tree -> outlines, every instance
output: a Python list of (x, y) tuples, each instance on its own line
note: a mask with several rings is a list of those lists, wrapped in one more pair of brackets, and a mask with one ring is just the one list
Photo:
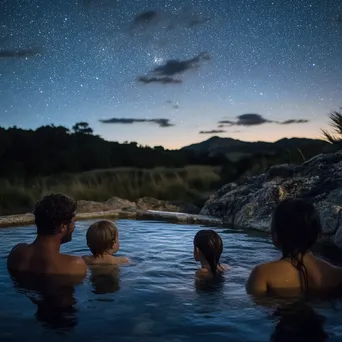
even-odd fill
[(72, 127), (73, 131), (77, 134), (77, 133), (84, 134), (89, 134), (89, 135), (93, 134), (93, 130), (90, 126), (89, 128), (89, 124), (85, 122), (78, 122)]
[(330, 124), (333, 128), (335, 132), (338, 136), (336, 136), (330, 133), (325, 130), (321, 130), (326, 140), (332, 144), (341, 144), (342, 142), (342, 108), (341, 106), (340, 111), (336, 111), (332, 112), (329, 116), (330, 122), (331, 120)]

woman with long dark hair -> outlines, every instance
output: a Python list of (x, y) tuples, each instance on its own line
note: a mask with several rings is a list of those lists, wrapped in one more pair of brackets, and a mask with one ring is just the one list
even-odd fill
[(222, 253), (223, 249), (223, 245), (221, 237), (213, 230), (201, 230), (195, 235), (194, 242), (194, 260), (201, 262), (201, 268), (196, 272), (197, 276), (208, 278), (212, 278), (217, 276), (223, 273), (228, 267), (220, 264), (220, 257)]
[(281, 251), (282, 255), (280, 259), (275, 261), (256, 266), (252, 271), (248, 280), (246, 287), (249, 293), (258, 294), (272, 292), (283, 292), (307, 293), (311, 291), (329, 291), (335, 289), (342, 284), (342, 268), (334, 266), (312, 254), (311, 249), (317, 241), (322, 232), (322, 228), (320, 218), (313, 204), (303, 199), (288, 198), (279, 203), (273, 214), (271, 225), (271, 229), (273, 244)]

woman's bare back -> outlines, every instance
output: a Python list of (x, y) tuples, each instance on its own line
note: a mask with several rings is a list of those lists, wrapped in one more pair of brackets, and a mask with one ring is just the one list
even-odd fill
[(301, 292), (306, 283), (309, 290), (320, 292), (328, 291), (337, 288), (342, 282), (342, 268), (336, 267), (325, 261), (316, 257), (311, 253), (306, 253), (303, 259), (302, 273), (292, 263), (290, 259), (283, 259), (256, 266), (253, 270), (247, 282), (247, 291), (251, 293), (260, 293), (271, 292), (282, 293), (287, 292), (294, 293)]

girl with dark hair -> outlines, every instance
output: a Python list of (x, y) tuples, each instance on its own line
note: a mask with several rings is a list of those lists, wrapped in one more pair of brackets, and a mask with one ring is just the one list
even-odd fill
[(194, 242), (194, 260), (201, 262), (201, 269), (197, 270), (196, 275), (201, 277), (210, 278), (216, 277), (218, 275), (223, 273), (228, 267), (219, 263), (220, 258), (223, 249), (223, 245), (221, 237), (213, 230), (201, 230), (195, 235)]
[(342, 284), (342, 268), (336, 267), (325, 261), (313, 255), (310, 251), (322, 233), (322, 228), (319, 215), (315, 208), (311, 203), (301, 199), (288, 198), (279, 203), (273, 214), (271, 225), (271, 231), (273, 244), (281, 251), (282, 255), (280, 260), (275, 261), (256, 266), (251, 273), (246, 286), (248, 292), (255, 294), (271, 292), (276, 292), (307, 293), (311, 291), (327, 291), (335, 289)]

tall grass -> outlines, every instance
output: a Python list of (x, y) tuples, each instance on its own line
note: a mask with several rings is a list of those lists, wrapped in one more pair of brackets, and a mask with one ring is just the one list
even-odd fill
[(208, 166), (191, 166), (179, 169), (157, 168), (152, 170), (129, 168), (106, 169), (74, 174), (63, 174), (25, 181), (19, 179), (15, 181), (0, 180), (0, 215), (6, 215), (31, 211), (35, 202), (44, 195), (53, 192), (59, 192), (67, 194), (78, 200), (105, 201), (114, 196), (133, 201), (145, 196), (166, 200), (184, 200), (194, 203), (201, 200), (205, 194), (212, 190), (220, 179), (220, 168)]

